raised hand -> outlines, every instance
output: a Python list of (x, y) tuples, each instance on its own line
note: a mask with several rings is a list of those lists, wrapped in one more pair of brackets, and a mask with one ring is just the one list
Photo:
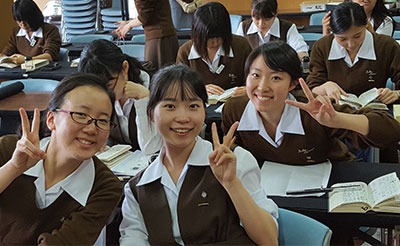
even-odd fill
[(133, 28), (129, 26), (129, 21), (118, 21), (113, 24), (115, 25), (119, 25), (119, 27), (115, 30), (111, 32), (116, 34), (121, 38), (125, 38), (126, 34)]
[(336, 112), (328, 96), (323, 96), (319, 95), (315, 99), (311, 91), (303, 79), (301, 78), (299, 81), (304, 93), (308, 99), (308, 103), (304, 103), (290, 100), (286, 100), (285, 102), (290, 105), (294, 106), (306, 111), (316, 120), (321, 124), (330, 127), (336, 126), (333, 124), (336, 116)]
[(140, 84), (129, 81), (125, 84), (124, 93), (126, 98), (140, 99), (145, 97), (149, 96), (149, 90), (144, 86)]
[(230, 149), (230, 147), (234, 142), (234, 134), (237, 127), (239, 123), (235, 122), (231, 127), (228, 132), (226, 136), (224, 136), (222, 145), (220, 142), (218, 136), (216, 125), (215, 123), (212, 123), (212, 137), (214, 150), (209, 156), (210, 166), (216, 178), (223, 186), (227, 186), (232, 181), (236, 178), (236, 157)]
[(46, 155), (44, 151), (40, 150), (39, 137), (40, 115), (39, 109), (35, 108), (34, 111), (34, 116), (31, 128), (26, 111), (22, 108), (20, 108), (19, 111), (21, 119), (22, 131), (22, 135), (21, 139), (17, 143), (16, 148), (10, 161), (14, 167), (22, 173), (27, 170), (33, 166), (41, 159), (45, 159)]
[(331, 11), (330, 11), (323, 17), (322, 22), (323, 32), (323, 36), (329, 35), (330, 33), (330, 25)]
[(327, 81), (323, 85), (319, 86), (326, 92), (324, 94), (328, 96), (329, 97), (334, 99), (336, 103), (338, 103), (340, 99), (340, 95), (348, 96), (348, 94), (336, 83), (332, 81)]

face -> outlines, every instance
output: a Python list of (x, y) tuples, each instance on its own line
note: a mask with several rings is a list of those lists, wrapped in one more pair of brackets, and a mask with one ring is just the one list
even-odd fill
[(275, 19), (275, 16), (270, 18), (258, 18), (254, 16), (252, 16), (253, 23), (255, 24), (259, 32), (263, 33), (263, 34), (267, 33), (270, 29)]
[(366, 27), (362, 26), (363, 27), (353, 26), (350, 29), (345, 32), (341, 34), (334, 34), (336, 40), (340, 45), (346, 49), (349, 54), (356, 54), (361, 46), (365, 38), (365, 33)]
[[(70, 114), (58, 112), (49, 112), (47, 120), (48, 127), (52, 131), (50, 144), (54, 146), (65, 154), (66, 158), (82, 161), (91, 158), (105, 143), (109, 135), (109, 131), (105, 131), (100, 129), (95, 126), (94, 122), (88, 125), (80, 124), (72, 120)], [(81, 112), (87, 114), (96, 119), (104, 119), (109, 120), (111, 117), (112, 109), (112, 105), (108, 96), (105, 92), (98, 88), (90, 86), (80, 86), (67, 93), (65, 97), (64, 102), (60, 107), (60, 109), (77, 112)]]
[(207, 41), (207, 49), (217, 49), (221, 46), (223, 45), (223, 39), (220, 37), (215, 37), (213, 38), (209, 38)]
[(250, 67), (249, 73), (246, 80), (246, 92), (249, 98), (257, 110), (260, 114), (278, 112), (282, 113), (284, 108), (285, 102), (289, 91), (293, 89), (296, 85), (291, 85), (291, 77), (287, 72), (283, 72), (272, 70), (266, 65), (262, 56), (260, 54), (253, 62)]
[(20, 28), (24, 29), (26, 31), (30, 31), (30, 27), (28, 23), (25, 21), (19, 21), (17, 20), (16, 22)]
[(368, 13), (372, 12), (372, 11), (376, 4), (377, 0), (353, 0), (351, 1), (357, 3), (362, 6), (363, 6), (366, 13)]
[(124, 76), (122, 72), (117, 74), (113, 74), (112, 78), (110, 81), (109, 79), (108, 88), (113, 91), (115, 95), (115, 99), (117, 100), (121, 99), (124, 95), (124, 89), (127, 82), (127, 81), (124, 77)]
[(152, 119), (163, 138), (165, 146), (168, 148), (181, 149), (192, 148), (195, 143), (195, 139), (202, 129), (205, 118), (205, 111), (203, 101), (198, 97), (193, 96), (190, 100), (181, 101), (181, 96), (177, 93), (168, 91), (166, 97), (155, 106)]

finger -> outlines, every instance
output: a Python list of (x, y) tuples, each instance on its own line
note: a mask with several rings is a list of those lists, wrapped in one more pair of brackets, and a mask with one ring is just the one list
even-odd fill
[(217, 123), (213, 122), (211, 128), (212, 134), (212, 138), (214, 149), (215, 150), (219, 149), (220, 143), (217, 130), (216, 124)]
[(332, 96), (334, 99), (336, 104), (339, 104), (339, 102), (341, 98), (340, 99), (340, 94), (335, 92), (335, 93), (332, 94)]
[(217, 163), (216, 162), (216, 166), (223, 165), (221, 164), (232, 162), (230, 161), (234, 160), (235, 156), (231, 153), (224, 153), (219, 159)]
[(213, 84), (209, 84), (210, 89), (211, 89), (217, 93), (223, 94), (222, 93), (224, 92), (224, 88), (223, 90), (220, 86)]
[(211, 166), (215, 165), (215, 164), (214, 160), (217, 154), (217, 151), (216, 150), (212, 152), (209, 156), (209, 162)]
[(30, 126), (27, 114), (24, 108), (19, 108), (19, 112), (21, 120), (22, 131), (22, 135), (25, 136), (30, 132)]
[(285, 100), (285, 103), (295, 107), (299, 108), (303, 110), (307, 110), (307, 104), (305, 103), (300, 102), (291, 100)]
[(340, 89), (340, 94), (345, 96), (348, 97), (349, 96), (341, 87)]
[(314, 97), (311, 91), (305, 82), (303, 78), (300, 78), (299, 81), (303, 91), (309, 101), (315, 100), (314, 99)]
[(40, 123), (40, 112), (38, 108), (35, 108), (34, 111), (34, 115), (32, 125), (32, 133), (36, 134), (35, 135), (39, 133)]
[(228, 132), (224, 137), (223, 140), (223, 145), (228, 147), (228, 149), (231, 145), (232, 140), (235, 132), (238, 126), (239, 122), (237, 121), (233, 123), (230, 128)]
[(114, 25), (119, 25), (123, 22), (121, 21), (116, 21), (118, 22), (114, 22)]

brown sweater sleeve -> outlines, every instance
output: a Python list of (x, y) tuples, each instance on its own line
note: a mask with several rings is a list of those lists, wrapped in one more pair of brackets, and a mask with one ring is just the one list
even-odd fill
[(393, 83), (395, 83), (395, 88), (398, 90), (400, 90), (400, 48), (399, 44), (395, 41), (393, 39), (392, 45), (386, 48), (388, 49), (388, 53), (392, 55), (392, 57), (390, 67), (390, 77)]
[(16, 144), (18, 140), (19, 139), (17, 135), (6, 135), (1, 137), (0, 138), (0, 166), (2, 166), (11, 159), (12, 156), (16, 146)]
[(53, 230), (51, 233), (44, 233), (39, 236), (39, 241), (42, 237), (48, 245), (93, 245), (98, 237), (102, 229), (106, 224), (111, 214), (118, 204), (122, 195), (122, 186), (120, 181), (116, 177), (101, 161), (94, 157), (95, 165), (95, 180), (86, 205), (78, 211), (71, 213), (70, 218), (62, 223), (61, 228)]
[(178, 64), (182, 63), (183, 64), (190, 65), (189, 62), (188, 58), (190, 51), (191, 48), (193, 43), (191, 40), (189, 40), (180, 47), (177, 54), (176, 63)]
[(45, 23), (43, 30), (43, 36), (44, 42), (43, 53), (47, 53), (51, 55), (53, 61), (56, 61), (60, 59), (59, 53), (60, 51), (61, 42), (61, 38), (58, 30), (56, 26), (49, 24)]
[(142, 24), (144, 26), (148, 25), (152, 23), (152, 19), (154, 19), (154, 16), (156, 12), (157, 6), (158, 1), (161, 1), (159, 0), (135, 0), (136, 10), (137, 8), (138, 14), (138, 18)]
[(2, 52), (2, 54), (9, 56), (13, 55), (14, 54), (18, 53), (17, 46), (17, 44), (16, 35), (19, 29), (20, 28), (14, 27), (8, 41), (6, 46), (4, 48)]
[(317, 41), (314, 45), (311, 52), (310, 61), (310, 73), (306, 80), (308, 85), (310, 89), (321, 85), (327, 81), (327, 68), (325, 63), (328, 58), (331, 44), (333, 36), (327, 36)]

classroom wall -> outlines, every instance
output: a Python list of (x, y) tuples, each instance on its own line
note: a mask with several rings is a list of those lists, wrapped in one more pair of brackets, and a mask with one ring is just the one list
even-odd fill
[(12, 29), (15, 25), (15, 23), (12, 16), (11, 9), (13, 2), (13, 0), (0, 0), (1, 1), (0, 14), (0, 24), (1, 22), (0, 29), (0, 34), (1, 32), (0, 39), (0, 52), (2, 51), (6, 44), (12, 31)]

